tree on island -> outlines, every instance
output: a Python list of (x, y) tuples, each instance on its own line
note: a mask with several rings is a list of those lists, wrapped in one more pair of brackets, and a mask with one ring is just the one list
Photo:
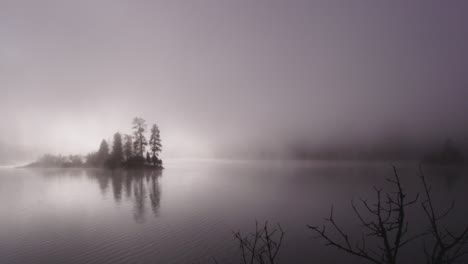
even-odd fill
[(106, 164), (106, 163), (109, 159), (109, 147), (106, 141), (106, 140), (103, 139), (101, 142), (100, 147), (97, 154), (97, 158), (98, 164), (102, 166)]
[(157, 158), (155, 154), (153, 152), (152, 158), (151, 156), (151, 161), (154, 167), (155, 166), (161, 166), (162, 164), (162, 163), (161, 159)]
[(25, 166), (25, 167), (29, 167), (34, 168), (32, 167), (41, 168), (47, 168), (51, 167), (56, 168), (70, 168), (81, 167), (85, 164), (83, 164), (83, 159), (81, 156), (77, 155), (73, 155), (65, 156), (59, 155), (57, 156), (49, 154), (45, 154), (36, 161)]
[(91, 168), (105, 167), (113, 169), (118, 168), (141, 168), (158, 169), (162, 168), (162, 162), (157, 156), (161, 149), (161, 141), (159, 133), (159, 128), (154, 124), (151, 131), (151, 152), (146, 152), (146, 147), (148, 143), (145, 136), (146, 124), (144, 119), (137, 117), (132, 121), (133, 137), (126, 134), (123, 142), (121, 133), (115, 133), (113, 137), (112, 148), (111, 152), (107, 140), (102, 140), (98, 151), (90, 153), (84, 158), (78, 155), (71, 155), (67, 157), (50, 155), (45, 155), (37, 161), (26, 166), (30, 167), (93, 167)]
[[(161, 151), (161, 142), (159, 129), (157, 125), (153, 125), (151, 131), (150, 142), (151, 152), (146, 152), (146, 147), (148, 143), (145, 136), (146, 129), (147, 127), (146, 122), (143, 118), (135, 117), (132, 122), (133, 134), (133, 138), (127, 137), (125, 144), (125, 150), (126, 160), (123, 166), (126, 167), (147, 167), (145, 166), (162, 168), (162, 161), (157, 158), (157, 153)], [(133, 146), (133, 150), (131, 152), (131, 146)], [(132, 144), (132, 138), (133, 140), (133, 145)]]
[(154, 165), (161, 164), (160, 160), (158, 157), (162, 149), (162, 146), (160, 136), (160, 131), (157, 125), (155, 124), (151, 127), (150, 145), (152, 153), (151, 161)]
[(123, 161), (123, 153), (122, 138), (120, 133), (116, 133), (115, 135), (114, 133), (114, 139), (112, 149), (112, 153), (110, 157), (110, 160), (109, 165), (113, 168), (120, 166), (122, 166), (121, 165)]
[(146, 147), (148, 143), (144, 134), (146, 130), (147, 127), (146, 122), (143, 118), (135, 117), (132, 124), (133, 124), (135, 142), (134, 140), (134, 150), (136, 155), (142, 157), (143, 157), (145, 150)]
[(149, 152), (147, 152), (146, 155), (146, 163), (151, 164), (151, 158)]
[(134, 155), (133, 150), (133, 140), (131, 135), (125, 135), (125, 142), (123, 147), (124, 157), (125, 155), (125, 160), (127, 161)]

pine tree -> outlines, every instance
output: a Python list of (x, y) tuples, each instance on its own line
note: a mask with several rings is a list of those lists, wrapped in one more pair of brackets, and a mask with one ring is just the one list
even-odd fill
[(133, 140), (131, 136), (129, 135), (125, 135), (124, 138), (125, 138), (125, 142), (123, 148), (124, 155), (126, 160), (128, 161), (134, 154), (133, 153)]
[(111, 159), (112, 163), (113, 167), (120, 166), (123, 160), (123, 153), (122, 138), (120, 133), (116, 133), (115, 135), (114, 133), (114, 138), (113, 142)]
[(108, 161), (109, 157), (109, 147), (106, 141), (104, 140), (101, 141), (100, 147), (97, 154), (97, 158), (99, 165), (103, 165)]
[(149, 164), (151, 164), (151, 158), (149, 152), (147, 152), (146, 155), (146, 162)]
[(160, 136), (160, 131), (157, 125), (155, 124), (154, 124), (151, 129), (150, 145), (153, 156), (154, 156), (158, 157), (158, 153), (161, 152), (162, 148), (162, 146)]
[(148, 144), (144, 134), (146, 130), (147, 126), (144, 119), (137, 117), (133, 119), (134, 139), (135, 137), (134, 146), (134, 150), (136, 155), (140, 157), (143, 157), (147, 144)]
[(151, 156), (151, 161), (154, 166), (156, 166), (159, 162), (158, 163), (159, 160), (153, 152), (152, 158)]

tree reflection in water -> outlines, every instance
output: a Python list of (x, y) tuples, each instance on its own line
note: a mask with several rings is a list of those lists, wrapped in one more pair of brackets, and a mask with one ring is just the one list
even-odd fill
[(102, 170), (86, 170), (87, 176), (96, 180), (99, 185), (100, 190), (103, 196), (107, 195), (109, 184), (111, 183), (112, 187), (113, 197), (116, 204), (120, 204), (122, 201), (122, 193), (124, 190), (126, 199), (133, 201), (133, 212), (135, 221), (142, 222), (145, 220), (146, 211), (145, 211), (147, 200), (148, 198), (154, 216), (159, 216), (161, 193), (161, 188), (159, 183), (159, 179), (162, 175), (162, 172), (158, 170), (118, 170), (114, 171)]

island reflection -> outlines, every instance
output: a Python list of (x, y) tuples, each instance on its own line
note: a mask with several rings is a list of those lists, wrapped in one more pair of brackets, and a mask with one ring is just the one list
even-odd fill
[(84, 177), (90, 179), (97, 184), (102, 196), (106, 198), (111, 190), (113, 199), (116, 206), (120, 206), (123, 199), (133, 202), (133, 214), (136, 222), (143, 222), (147, 213), (145, 208), (149, 203), (152, 213), (157, 218), (160, 214), (161, 188), (158, 178), (162, 177), (162, 170), (118, 170), (94, 169), (44, 169), (39, 171), (41, 175), (47, 178), (69, 177), (73, 178), (80, 177)]
[(160, 212), (161, 189), (159, 179), (162, 175), (162, 171), (158, 170), (119, 170), (115, 171), (105, 170), (84, 170), (88, 177), (94, 179), (98, 182), (102, 195), (105, 196), (111, 184), (113, 197), (116, 204), (119, 205), (122, 200), (122, 196), (125, 195), (125, 198), (133, 201), (134, 206), (133, 210), (135, 221), (139, 222), (143, 221), (146, 214), (145, 210), (147, 201), (148, 199), (154, 216), (159, 216)]

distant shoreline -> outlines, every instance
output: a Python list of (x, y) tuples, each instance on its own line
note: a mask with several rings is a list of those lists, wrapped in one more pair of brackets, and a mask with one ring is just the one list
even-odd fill
[(9, 168), (20, 169), (93, 169), (114, 170), (163, 170), (164, 168), (163, 166), (143, 165), (136, 167), (118, 167), (114, 168), (104, 167), (98, 167), (76, 166), (42, 166), (38, 164), (31, 163), (31, 164), (22, 165), (22, 166), (9, 167)]

